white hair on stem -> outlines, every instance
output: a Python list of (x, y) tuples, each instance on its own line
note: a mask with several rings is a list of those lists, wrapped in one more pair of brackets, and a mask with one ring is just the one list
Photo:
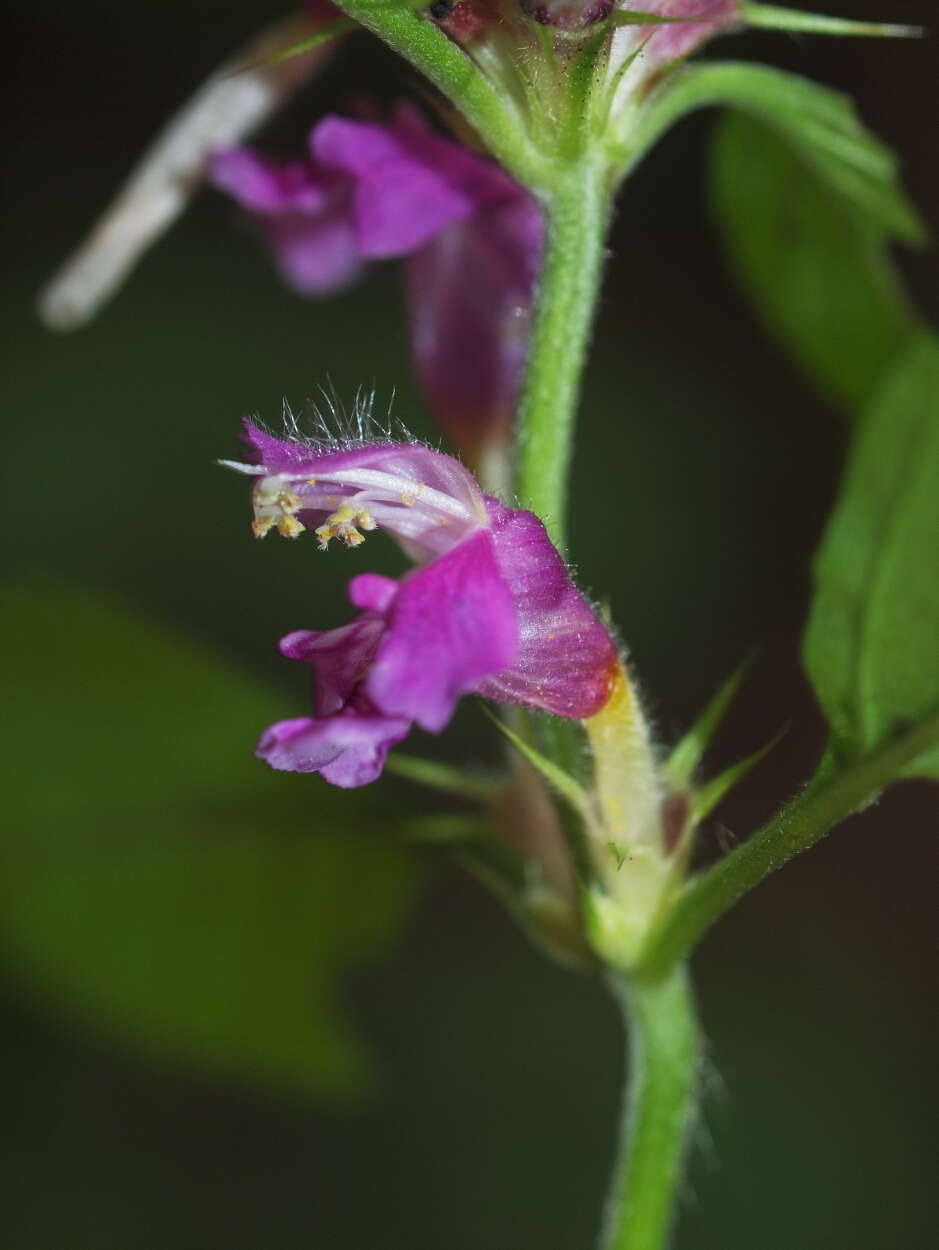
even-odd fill
[(71, 330), (88, 323), (119, 286), (143, 253), (174, 223), (204, 179), (206, 159), (213, 150), (237, 143), (260, 124), (332, 54), (333, 44), (328, 43), (278, 62), (275, 57), (323, 27), (322, 19), (298, 13), (265, 30), (214, 73), (165, 125), (87, 238), (41, 292), (38, 301), (38, 315), (49, 328)]

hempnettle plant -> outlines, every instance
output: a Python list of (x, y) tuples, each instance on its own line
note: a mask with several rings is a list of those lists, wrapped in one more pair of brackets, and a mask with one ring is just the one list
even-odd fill
[[(452, 455), (377, 426), (362, 403), (350, 429), (245, 426), (243, 456), (222, 462), (249, 479), (255, 536), (277, 534), (331, 553), (392, 537), (411, 564), (398, 580), (357, 568), (347, 587), (353, 618), (332, 629), (299, 629), (280, 640), (282, 655), (312, 667), (312, 713), (266, 727), (256, 752), (272, 769), (320, 774), (308, 784), (352, 788), (376, 783), (386, 766), (474, 805), (468, 816), (413, 820), (423, 837), (444, 836), (545, 950), (603, 976), (623, 1009), (631, 1049), (622, 1150), (615, 1167), (600, 1242), (606, 1250), (654, 1250), (667, 1244), (698, 1093), (700, 1045), (687, 962), (698, 940), (747, 890), (902, 777), (939, 777), (939, 666), (934, 645), (939, 599), (932, 563), (939, 517), (939, 346), (908, 304), (886, 249), (922, 238), (922, 226), (898, 185), (894, 157), (864, 128), (847, 99), (810, 81), (753, 63), (688, 60), (704, 43), (752, 27), (832, 35), (914, 36), (912, 28), (836, 19), (738, 0), (445, 0), (425, 7), (394, 0), (315, 2), (220, 72), (168, 126), (96, 233), (43, 295), (43, 315), (58, 327), (83, 322), (205, 179), (242, 207), (289, 287), (318, 299), (358, 281), (371, 261), (401, 258), (414, 366), (427, 404), (450, 441)], [(716, 138), (716, 200), (733, 264), (764, 320), (821, 392), (857, 420), (844, 480), (814, 566), (815, 592), (805, 637), (804, 664), (830, 727), (827, 750), (800, 795), (705, 872), (690, 871), (697, 828), (762, 751), (715, 778), (701, 774), (702, 757), (741, 676), (731, 679), (677, 746), (654, 742), (617, 628), (575, 584), (566, 562), (567, 483), (577, 408), (614, 202), (634, 167), (676, 120), (707, 105), (729, 110)], [(379, 38), (425, 79), (421, 107), (402, 102), (385, 115), (321, 116), (294, 159), (273, 159), (238, 142), (316, 69), (338, 38), (361, 28)], [(500, 780), (398, 753), (413, 725), (439, 734), (467, 694), (492, 702), (511, 765)], [(788, 238), (782, 265), (776, 206), (785, 202)]]

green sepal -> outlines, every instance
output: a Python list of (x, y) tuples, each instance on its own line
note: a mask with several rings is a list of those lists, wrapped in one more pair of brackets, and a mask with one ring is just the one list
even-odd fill
[(664, 771), (674, 789), (681, 791), (687, 788), (732, 700), (752, 662), (752, 657), (747, 657), (721, 686), (697, 720), (673, 749), (664, 766)]
[(581, 816), (585, 816), (589, 809), (589, 800), (586, 792), (580, 784), (568, 773), (546, 757), (512, 730), (502, 721), (487, 709), (483, 710), (511, 744), (542, 776), (555, 791)]
[[(306, 37), (268, 57), (239, 68), (253, 68), (257, 65), (270, 65), (277, 64), (310, 51), (338, 37), (362, 29), (361, 23), (352, 18), (345, 17), (335, 19)], [(399, 0), (398, 4), (394, 6), (403, 9), (417, 9), (427, 7), (426, 0)]]
[(308, 52), (336, 38), (360, 28), (359, 23), (349, 18), (338, 18), (301, 40), (269, 56), (245, 66), (239, 67), (239, 72), (244, 69), (277, 64)]
[(503, 783), (494, 777), (459, 769), (445, 763), (397, 753), (390, 754), (385, 763), (385, 771), (408, 781), (475, 802), (486, 804), (496, 801), (504, 787)]
[(778, 6), (758, 3), (741, 3), (740, 16), (751, 26), (787, 31), (831, 35), (874, 37), (921, 37), (924, 33), (923, 28), (914, 25), (860, 21), (807, 13)]
[(634, 63), (644, 52), (655, 32), (653, 31), (627, 56), (619, 66), (609, 84), (607, 94), (608, 98), (611, 102), (623, 78)]
[(468, 820), (464, 817), (437, 816), (410, 824), (411, 836), (430, 843), (434, 843), (506, 908), (520, 928), (542, 951), (568, 966), (592, 966), (595, 960), (584, 933), (579, 913), (571, 901), (546, 884), (536, 864), (518, 852), (499, 831), (482, 820)]
[(699, 23), (708, 16), (702, 13), (685, 16), (666, 16), (652, 12), (643, 12), (628, 10), (616, 10), (606, 19), (609, 24), (615, 26), (680, 24)]
[(403, 841), (433, 846), (457, 846), (468, 843), (488, 832), (488, 827), (481, 818), (458, 813), (437, 813), (430, 815), (403, 819), (393, 824), (388, 831), (389, 836), (399, 838)]
[(764, 746), (726, 769), (703, 785), (692, 796), (690, 819), (692, 827), (697, 825), (708, 816), (730, 791), (752, 771), (778, 743), (785, 732), (783, 728)]

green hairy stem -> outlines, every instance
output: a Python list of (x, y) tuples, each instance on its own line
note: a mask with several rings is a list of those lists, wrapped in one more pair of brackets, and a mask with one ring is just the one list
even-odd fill
[(551, 163), (530, 141), (509, 98), (499, 91), (466, 54), (420, 11), (394, 0), (337, 0), (337, 6), (350, 17), (377, 36), (429, 79), (455, 106), (470, 125), (477, 130), (491, 151), (516, 179), (530, 186), (539, 185), (550, 171)]
[(578, 398), (602, 272), (603, 251), (609, 215), (608, 175), (603, 160), (591, 153), (561, 170), (543, 199), (546, 223), (545, 253), (536, 297), (531, 338), (517, 425), (515, 486), (520, 503), (543, 518), (555, 543), (564, 549), (567, 506), (567, 485)]
[(614, 982), (613, 990), (622, 1008), (629, 1041), (628, 1083), (624, 1106), (621, 1154), (614, 1171), (599, 1250), (660, 1250), (666, 1246), (674, 1220), (678, 1185), (695, 1115), (698, 1081), (699, 1035), (685, 969), (676, 969), (663, 980), (648, 982), (627, 980)]

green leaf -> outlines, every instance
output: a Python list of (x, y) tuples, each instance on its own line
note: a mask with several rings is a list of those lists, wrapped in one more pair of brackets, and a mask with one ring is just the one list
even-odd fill
[(368, 1057), (340, 1011), (343, 973), (377, 959), (389, 946), (415, 889), (414, 863), (401, 847), (379, 836), (393, 816), (370, 792), (338, 792), (313, 777), (274, 774), (250, 755), (255, 737), (265, 724), (292, 711), (222, 659), (128, 614), (119, 604), (70, 592), (14, 591), (2, 595), (5, 715), (4, 758), (15, 781), (5, 796), (0, 954), (9, 967), (91, 1031), (153, 1055), (269, 1088), (335, 1098), (358, 1094), (369, 1072)]
[(886, 250), (892, 241), (920, 243), (926, 231), (901, 188), (895, 155), (863, 126), (849, 98), (805, 79), (763, 66), (728, 62), (688, 67), (671, 76), (648, 100), (625, 150), (627, 171), (677, 119), (700, 107), (724, 106), (741, 115), (725, 121), (716, 133), (713, 200), (736, 274), (770, 328), (826, 396), (852, 410), (865, 401), (886, 366), (916, 325)]
[[(939, 544), (939, 340), (923, 331), (900, 357), (864, 415), (845, 474), (842, 490), (815, 562), (816, 591), (805, 642), (805, 664), (832, 729), (835, 749), (842, 760), (863, 757), (899, 738), (939, 708), (939, 576), (936, 569)], [(907, 775), (939, 775), (939, 751), (933, 750), (908, 767)]]
[(823, 165), (807, 159), (804, 151), (760, 121), (737, 115), (723, 119), (714, 136), (712, 200), (734, 273), (771, 332), (825, 397), (852, 412), (862, 405), (913, 330), (914, 318), (886, 249), (887, 231), (832, 184)]
[(896, 159), (860, 122), (848, 98), (799, 77), (757, 65), (719, 63), (683, 69), (651, 96), (630, 147), (627, 166), (635, 162), (670, 124), (693, 109), (720, 104), (746, 116), (730, 119), (719, 128), (715, 150), (714, 202), (736, 273), (771, 329), (828, 398), (853, 409), (866, 399), (888, 363), (913, 330), (915, 321), (886, 253), (889, 241), (921, 242), (925, 231), (899, 184)]
[(711, 813), (731, 790), (735, 787), (757, 766), (778, 743), (784, 732), (780, 731), (770, 741), (753, 753), (737, 762), (703, 784), (692, 796), (692, 826), (697, 825)]
[(693, 109), (723, 105), (761, 121), (796, 150), (811, 171), (883, 235), (915, 243), (925, 237), (922, 223), (899, 186), (896, 157), (862, 125), (849, 98), (801, 77), (759, 65), (722, 62), (685, 68), (673, 75), (649, 98), (630, 144), (630, 165), (640, 158), (667, 128)]

